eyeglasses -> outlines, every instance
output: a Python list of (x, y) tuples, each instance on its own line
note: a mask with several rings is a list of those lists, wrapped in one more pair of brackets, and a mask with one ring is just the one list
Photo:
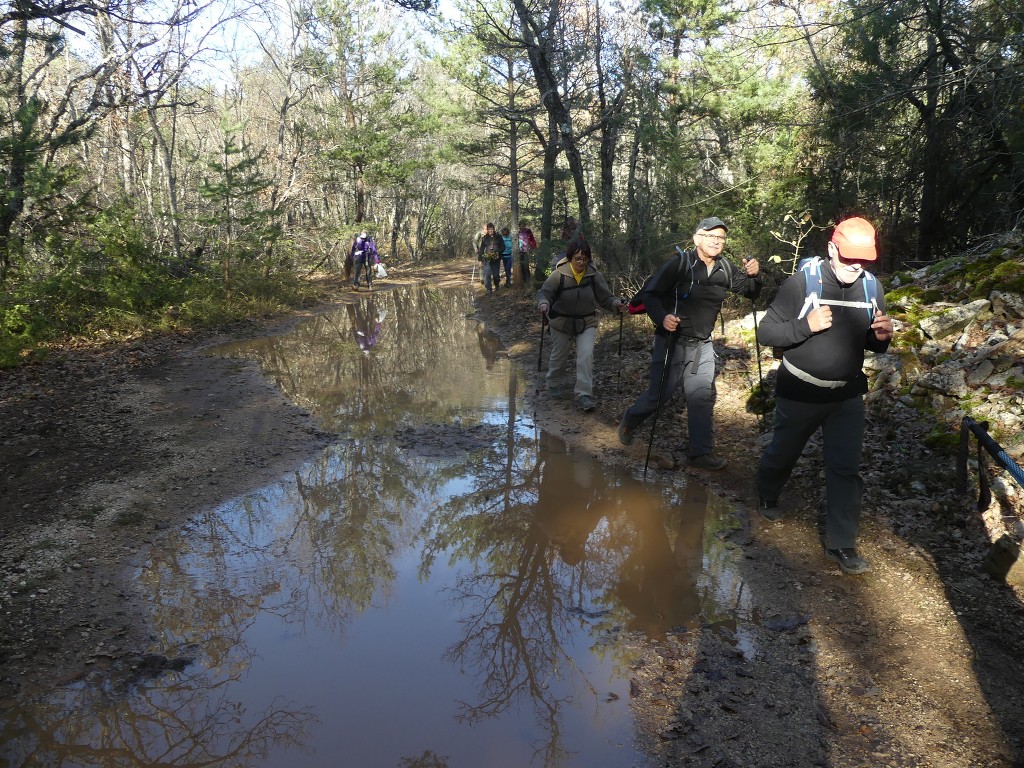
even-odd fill
[(577, 253), (570, 257), (570, 261), (574, 261), (575, 262), (580, 261), (584, 261), (584, 262), (588, 260), (588, 258), (585, 254), (581, 253)]
[(722, 244), (728, 239), (724, 236), (705, 234), (703, 234), (703, 237), (708, 240), (717, 245)]
[(837, 246), (837, 257), (841, 264), (848, 266), (859, 266), (864, 269), (870, 262), (863, 260), (843, 257)]

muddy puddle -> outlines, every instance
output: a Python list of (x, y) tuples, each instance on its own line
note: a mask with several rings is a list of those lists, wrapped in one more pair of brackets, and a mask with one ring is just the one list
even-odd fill
[(307, 322), (289, 334), (220, 349), (219, 354), (256, 358), (287, 395), (342, 437), (297, 472), (202, 515), (167, 537), (135, 574), (150, 603), (155, 636), (148, 662), (131, 671), (111, 668), (44, 698), (23, 702), (0, 717), (3, 766), (430, 767), (647, 766), (634, 734), (630, 673), (644, 638), (672, 633), (683, 639), (702, 623), (727, 623), (741, 646), (750, 612), (726, 534), (736, 525), (728, 506), (697, 485), (660, 486), (576, 452), (532, 423), (521, 374), (472, 314), (472, 292), (416, 287), (366, 296), (361, 303)]

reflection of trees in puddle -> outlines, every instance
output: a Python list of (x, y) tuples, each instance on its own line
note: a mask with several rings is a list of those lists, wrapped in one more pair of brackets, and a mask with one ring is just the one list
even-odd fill
[(303, 749), (317, 720), (308, 710), (284, 701), (275, 701), (262, 712), (254, 712), (224, 693), (225, 682), (200, 675), (175, 674), (172, 679), (163, 679), (159, 688), (142, 686), (133, 689), (130, 696), (115, 695), (109, 690), (76, 686), (44, 701), (32, 702), (11, 712), (2, 720), (0, 760), (4, 766), (31, 768), (55, 766), (172, 766), (183, 768), (247, 768), (262, 761), (272, 749)]
[(266, 375), (278, 383), (287, 398), (308, 408), (327, 428), (359, 435), (371, 429), (378, 435), (408, 423), (447, 423), (453, 410), (465, 405), (479, 406), (482, 379), (498, 357), (494, 337), (476, 332), (476, 322), (465, 318), (461, 307), (471, 305), (472, 289), (436, 289), (426, 286), (412, 286), (368, 296), (337, 311), (317, 316), (285, 335), (224, 347), (222, 353), (257, 359)]
[(553, 682), (574, 674), (573, 658), (562, 644), (572, 633), (571, 569), (559, 564), (540, 520), (575, 488), (579, 502), (589, 501), (582, 495), (596, 493), (596, 489), (583, 489), (564, 476), (565, 460), (547, 465), (537, 455), (533, 440), (509, 429), (504, 446), (494, 445), (477, 459), (471, 492), (454, 497), (431, 513), (425, 522), (421, 576), (427, 576), (436, 556), (445, 551), (453, 561), (462, 559), (475, 564), (471, 572), (463, 573), (450, 589), (450, 600), (460, 605), (464, 635), (446, 651), (448, 660), (471, 671), (479, 678), (480, 699), (475, 703), (463, 702), (457, 717), (469, 723), (500, 715), (524, 698), (533, 703), (537, 723), (546, 740), (541, 749), (545, 764), (558, 765), (564, 755), (560, 732), (559, 709), (567, 700), (566, 695), (557, 693)]
[(381, 466), (401, 467), (399, 451), (390, 441), (363, 440), (344, 447), (334, 445), (287, 480), (203, 517), (159, 550), (140, 577), (151, 593), (155, 609), (153, 621), (163, 637), (201, 643), (209, 666), (219, 667), (228, 653), (237, 661), (245, 658), (241, 636), (251, 621), (260, 611), (302, 624), (314, 618), (318, 625), (340, 633), (348, 622), (370, 605), (375, 595), (387, 592), (397, 573), (392, 560), (402, 529), (412, 525), (400, 512), (412, 508), (416, 496), (415, 475), (401, 471), (378, 471)]
[[(489, 346), (461, 318), (453, 324), (450, 301), (437, 291), (422, 289), (376, 297), (373, 318), (382, 306), (393, 307), (370, 355), (363, 355), (353, 337), (354, 321), (345, 313), (319, 320), (263, 346), (260, 360), (297, 400), (347, 432), (350, 444), (331, 447), (291, 478), (202, 518), (158, 548), (139, 578), (151, 595), (155, 629), (167, 647), (195, 645), (205, 672), (162, 678), (163, 689), (141, 687), (114, 703), (95, 690), (77, 689), (4, 722), (3, 729), (24, 728), (39, 754), (57, 754), (58, 744), (91, 743), (99, 750), (81, 763), (116, 765), (134, 755), (178, 765), (254, 765), (270, 747), (299, 748), (315, 720), (309, 712), (276, 702), (255, 719), (227, 693), (252, 663), (258, 649), (246, 646), (247, 632), (262, 612), (299, 626), (313, 622), (338, 634), (379, 595), (387, 596), (396, 575), (395, 551), (416, 537), (423, 545), (419, 574), (425, 579), (439, 556), (464, 568), (448, 594), (462, 611), (462, 637), (447, 649), (447, 658), (477, 678), (479, 696), (460, 705), (458, 716), (469, 723), (497, 716), (518, 705), (532, 706), (542, 736), (538, 751), (549, 766), (565, 763), (561, 712), (576, 690), (597, 694), (573, 660), (575, 635), (614, 636), (616, 624), (651, 631), (686, 620), (697, 610), (696, 579), (712, 594), (722, 581), (705, 582), (722, 546), (701, 513), (688, 518), (681, 512), (696, 502), (624, 477), (542, 434), (540, 446), (515, 423), (519, 376), (488, 377)], [(480, 449), (434, 461), (405, 448), (390, 432), (396, 424), (447, 425), (478, 416), (484, 379), (490, 398), (504, 398), (499, 424), (480, 422)], [(402, 762), (410, 768), (440, 768), (446, 759), (428, 751)]]
[(447, 660), (473, 673), (479, 681), (479, 699), (461, 704), (458, 717), (471, 722), (500, 715), (525, 700), (532, 703), (536, 721), (546, 740), (539, 750), (546, 765), (560, 765), (566, 754), (561, 741), (560, 709), (571, 700), (573, 687), (597, 695), (574, 661), (572, 643), (582, 626), (593, 636), (615, 637), (623, 626), (656, 635), (712, 611), (732, 578), (723, 574), (708, 576), (708, 566), (729, 570), (720, 535), (728, 526), (726, 508), (696, 484), (679, 492), (648, 486), (595, 462), (591, 457), (568, 452), (560, 440), (541, 434), (539, 445), (510, 431), (504, 445), (492, 447), (476, 458), (471, 491), (453, 498), (430, 514), (424, 525), (421, 576), (427, 576), (436, 558), (446, 552), (452, 562), (464, 558), (476, 566), (459, 577), (449, 594), (462, 613), (463, 637), (447, 649)]

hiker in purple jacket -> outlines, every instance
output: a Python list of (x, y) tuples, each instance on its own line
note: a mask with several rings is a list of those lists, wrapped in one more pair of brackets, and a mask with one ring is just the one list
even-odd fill
[(353, 285), (357, 290), (360, 286), (360, 277), (364, 270), (367, 287), (372, 290), (372, 283), (374, 267), (380, 260), (376, 247), (372, 239), (364, 229), (357, 237), (353, 243), (350, 254), (355, 268)]

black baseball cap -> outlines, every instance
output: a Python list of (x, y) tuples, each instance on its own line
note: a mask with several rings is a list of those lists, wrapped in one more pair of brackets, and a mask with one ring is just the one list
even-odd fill
[(722, 228), (727, 232), (728, 228), (724, 222), (718, 217), (708, 217), (700, 221), (695, 232), (708, 231), (718, 228)]

